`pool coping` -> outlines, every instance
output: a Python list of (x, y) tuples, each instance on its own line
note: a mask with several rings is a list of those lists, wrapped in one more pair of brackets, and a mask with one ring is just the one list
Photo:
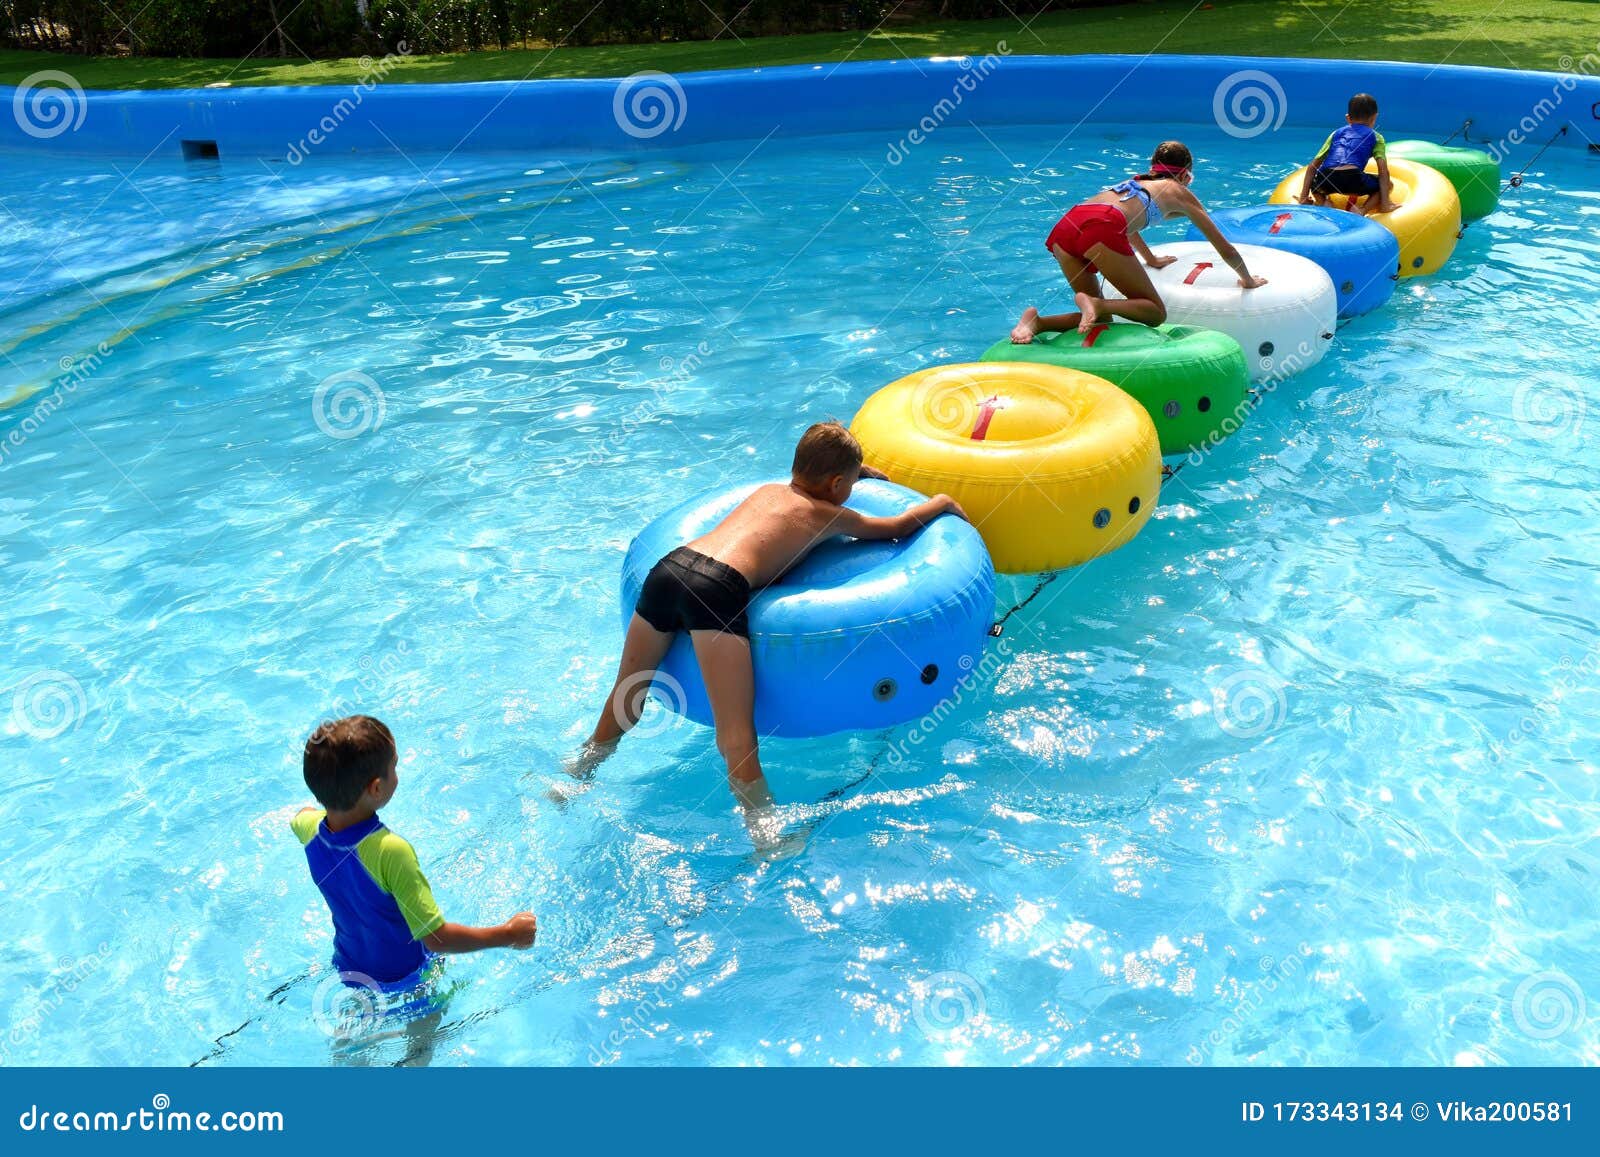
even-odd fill
[[(1352, 91), (1374, 91), (1382, 103), (1381, 126), (1392, 135), (1446, 136), (1471, 121), (1470, 138), (1501, 156), (1540, 145), (1563, 125), (1572, 127), (1561, 144), (1581, 147), (1600, 134), (1600, 80), (1593, 76), (1404, 62), (1194, 55), (1010, 56), (1002, 46), (987, 56), (780, 66), (676, 74), (645, 72), (628, 77), (382, 84), (382, 60), (356, 85), (86, 91), (56, 79), (34, 88), (0, 88), (14, 115), (0, 119), (0, 150), (41, 155), (254, 158), (288, 163), (366, 153), (633, 153), (708, 143), (868, 132), (883, 133), (886, 161), (928, 140), (945, 124), (1037, 125), (1061, 134), (1088, 123), (1212, 124), (1241, 139), (1337, 122)], [(1086, 111), (1076, 93), (1100, 93)]]

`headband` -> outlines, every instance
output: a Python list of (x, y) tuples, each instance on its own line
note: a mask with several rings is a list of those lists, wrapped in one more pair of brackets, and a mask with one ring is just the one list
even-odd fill
[(1156, 163), (1151, 166), (1151, 173), (1159, 175), (1180, 175), (1190, 170), (1188, 166), (1176, 166), (1163, 163)]

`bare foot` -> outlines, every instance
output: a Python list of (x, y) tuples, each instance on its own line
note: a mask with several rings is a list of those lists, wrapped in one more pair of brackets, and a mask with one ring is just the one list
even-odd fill
[(1018, 323), (1011, 332), (1010, 339), (1013, 344), (1030, 344), (1037, 333), (1039, 314), (1037, 308), (1029, 306), (1023, 313)]
[(1080, 320), (1077, 328), (1080, 333), (1087, 333), (1097, 325), (1102, 324), (1097, 307), (1099, 303), (1097, 299), (1084, 292), (1080, 292), (1075, 295), (1075, 302), (1079, 307), (1081, 314)]

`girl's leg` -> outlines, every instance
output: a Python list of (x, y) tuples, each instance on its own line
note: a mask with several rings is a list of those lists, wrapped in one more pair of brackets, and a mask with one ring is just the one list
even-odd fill
[(1124, 300), (1108, 300), (1093, 293), (1079, 291), (1076, 297), (1082, 316), (1077, 328), (1084, 332), (1117, 316), (1150, 326), (1161, 325), (1166, 319), (1166, 309), (1143, 266), (1136, 257), (1114, 251), (1102, 243), (1091, 248), (1087, 256), (1097, 265), (1108, 281), (1124, 295)]
[[(1035, 307), (1030, 306), (1024, 312), (1018, 324), (1012, 331), (1011, 339), (1014, 344), (1029, 344), (1038, 332), (1065, 332), (1079, 328), (1081, 314), (1077, 312), (1055, 315), (1042, 316)], [(1084, 260), (1066, 252), (1058, 246), (1053, 246), (1052, 252), (1075, 294), (1088, 293), (1092, 296), (1100, 294), (1100, 283), (1091, 266)]]

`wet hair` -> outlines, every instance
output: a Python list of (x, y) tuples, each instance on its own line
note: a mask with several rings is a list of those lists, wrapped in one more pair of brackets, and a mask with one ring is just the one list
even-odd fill
[(807, 429), (797, 444), (792, 465), (792, 475), (805, 480), (820, 482), (861, 467), (863, 460), (863, 451), (855, 437), (839, 421), (832, 420), (814, 424)]
[(1355, 120), (1364, 120), (1374, 117), (1378, 111), (1378, 105), (1375, 97), (1366, 93), (1358, 93), (1350, 98), (1348, 106), (1348, 116)]
[(306, 785), (321, 805), (331, 811), (345, 811), (355, 806), (370, 783), (391, 773), (397, 761), (397, 750), (392, 733), (381, 721), (366, 715), (355, 715), (321, 724), (308, 739), (303, 752), (303, 774)]
[(1139, 174), (1135, 179), (1139, 180), (1166, 179), (1171, 177), (1172, 173), (1159, 173), (1155, 171), (1159, 166), (1175, 169), (1193, 169), (1193, 157), (1189, 149), (1182, 142), (1171, 140), (1160, 143), (1152, 155), (1149, 171)]

